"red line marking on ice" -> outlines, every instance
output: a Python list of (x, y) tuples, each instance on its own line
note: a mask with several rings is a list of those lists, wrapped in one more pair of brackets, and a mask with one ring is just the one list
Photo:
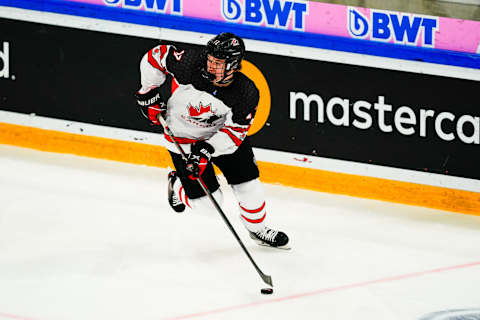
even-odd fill
[(28, 317), (16, 315), (5, 313), (0, 312), (0, 318), (14, 319), (17, 320), (35, 320), (35, 319)]
[(236, 305), (195, 313), (187, 314), (165, 319), (163, 320), (174, 320), (187, 319), (199, 317), (226, 312), (239, 309), (243, 309), (257, 306), (298, 299), (306, 297), (330, 293), (377, 284), (390, 282), (412, 278), (420, 277), (420, 276), (467, 268), (480, 265), (480, 261), (474, 262), (465, 264), (439, 268), (423, 271), (388, 277), (379, 279), (355, 283), (312, 291), (273, 299), (244, 304)]

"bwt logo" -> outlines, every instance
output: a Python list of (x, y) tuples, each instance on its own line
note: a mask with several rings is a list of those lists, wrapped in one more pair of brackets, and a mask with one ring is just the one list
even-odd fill
[(293, 29), (296, 30), (304, 31), (305, 27), (305, 17), (308, 13), (308, 1), (301, 1), (297, 0), (293, 1), (265, 0), (222, 0), (222, 6), (221, 11), (224, 19), (233, 22), (238, 22), (242, 17), (245, 24), (258, 25), (264, 24), (268, 27), (287, 29), (291, 20), (293, 19)]
[(10, 61), (9, 52), (10, 44), (7, 42), (3, 42), (0, 53), (0, 78), (12, 78), (12, 80), (16, 80), (14, 75), (10, 76)]
[(183, 9), (182, 0), (103, 0), (104, 3), (110, 6), (116, 6), (120, 5), (123, 7), (131, 9), (139, 9), (144, 5), (145, 10), (158, 12), (165, 13), (166, 11), (167, 2), (174, 3), (171, 4), (172, 8), (171, 13), (173, 14), (182, 15)]
[(395, 13), (384, 11), (370, 9), (370, 17), (367, 17), (356, 9), (349, 6), (348, 13), (348, 19), (347, 26), (349, 33), (352, 37), (364, 39), (369, 36), (373, 40), (388, 42), (393, 38), (394, 42), (400, 44), (416, 45), (420, 36), (422, 36), (422, 46), (427, 47), (434, 47), (435, 43), (435, 32), (439, 30), (439, 21), (437, 17), (428, 17), (420, 15), (399, 13)]

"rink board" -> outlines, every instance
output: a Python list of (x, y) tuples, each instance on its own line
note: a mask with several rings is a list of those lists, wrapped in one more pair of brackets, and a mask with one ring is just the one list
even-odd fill
[[(243, 72), (252, 77), (261, 90), (261, 101), (251, 138), (256, 150), (263, 181), (322, 191), (429, 207), (458, 212), (480, 214), (480, 173), (474, 160), (478, 152), (480, 137), (474, 90), (479, 85), (480, 75), (478, 70), (389, 59), (247, 40), (249, 52)], [(0, 108), (9, 112), (0, 114), (1, 142), (53, 152), (61, 152), (162, 167), (168, 165), (168, 155), (159, 142), (157, 129), (148, 125), (138, 112), (132, 94), (138, 87), (138, 61), (146, 50), (155, 45), (157, 38), (177, 41), (192, 47), (203, 44), (211, 35), (132, 25), (45, 13), (41, 15), (16, 9), (5, 15), (16, 20), (0, 19), (5, 33), (0, 45), (4, 61), (8, 56), (8, 72), (3, 70)], [(398, 112), (385, 113), (385, 119), (381, 120), (374, 107), (382, 98)], [(419, 120), (423, 113), (425, 119), (412, 126), (412, 112)], [(360, 107), (370, 104), (370, 115), (354, 106)], [(394, 129), (390, 132), (381, 126), (382, 120)], [(31, 48), (40, 48), (33, 56)], [(346, 111), (350, 112), (350, 120), (345, 117)], [(54, 126), (50, 120), (58, 120)]]
[[(258, 160), (262, 182), (278, 184), (324, 192), (333, 193), (406, 204), (475, 215), (480, 215), (480, 193), (455, 189), (367, 176), (300, 167)], [(162, 167), (172, 166), (168, 151), (162, 146), (83, 135), (4, 123), (0, 123), (0, 143), (13, 145), (51, 152), (67, 153), (96, 158), (106, 159), (144, 165)]]
[(19, 8), (120, 22), (163, 28), (212, 34), (220, 30), (229, 30), (244, 38), (286, 44), (376, 56), (480, 69), (480, 22), (476, 21), (430, 16), (420, 14), (390, 11), (301, 0), (276, 1), (256, 0), (65, 0), (0, 0), (0, 6)]

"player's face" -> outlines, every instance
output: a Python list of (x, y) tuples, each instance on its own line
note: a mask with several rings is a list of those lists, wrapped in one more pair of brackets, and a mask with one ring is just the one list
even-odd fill
[(224, 74), (225, 68), (225, 60), (216, 58), (210, 55), (208, 55), (207, 62), (207, 71), (211, 74), (215, 75), (217, 81), (222, 79)]
[[(224, 78), (224, 74), (226, 66), (226, 62), (225, 59), (219, 59), (214, 57), (210, 55), (208, 55), (207, 60), (207, 72), (214, 75), (216, 77), (213, 83), (216, 84)], [(233, 74), (233, 69), (232, 72), (231, 70), (226, 78), (232, 74)]]

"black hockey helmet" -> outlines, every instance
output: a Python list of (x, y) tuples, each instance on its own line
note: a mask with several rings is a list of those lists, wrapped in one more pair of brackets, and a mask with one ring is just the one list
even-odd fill
[(209, 40), (203, 53), (204, 62), (205, 64), (202, 69), (202, 73), (203, 77), (210, 81), (215, 81), (215, 76), (207, 71), (207, 62), (208, 54), (218, 59), (225, 59), (225, 65), (224, 78), (217, 82), (221, 84), (227, 84), (233, 80), (233, 77), (225, 81), (225, 75), (232, 70), (239, 70), (241, 67), (241, 61), (243, 60), (245, 53), (245, 46), (242, 39), (232, 33), (222, 33)]

